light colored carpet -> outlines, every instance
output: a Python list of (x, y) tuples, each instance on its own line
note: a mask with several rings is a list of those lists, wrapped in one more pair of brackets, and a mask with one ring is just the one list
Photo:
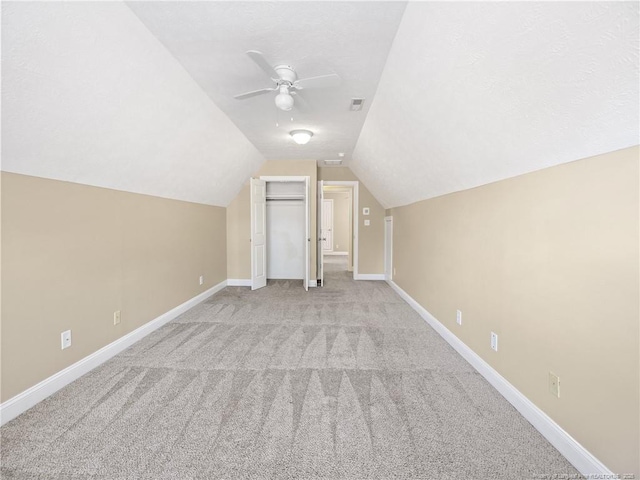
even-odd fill
[(341, 265), (328, 262), (326, 287), (304, 292), (300, 282), (270, 281), (266, 288), (253, 292), (245, 287), (228, 287), (2, 428), (2, 479), (263, 479), (271, 478), (392, 479), (519, 479), (541, 474), (577, 474), (564, 458), (402, 300), (383, 282), (353, 281)]

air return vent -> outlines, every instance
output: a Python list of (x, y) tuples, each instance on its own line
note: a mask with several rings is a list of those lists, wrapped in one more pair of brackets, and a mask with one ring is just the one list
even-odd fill
[(338, 165), (342, 164), (342, 159), (331, 159), (329, 160), (324, 160), (324, 164), (327, 165)]
[(360, 111), (362, 108), (364, 102), (364, 98), (354, 98), (351, 100), (350, 109), (352, 111)]

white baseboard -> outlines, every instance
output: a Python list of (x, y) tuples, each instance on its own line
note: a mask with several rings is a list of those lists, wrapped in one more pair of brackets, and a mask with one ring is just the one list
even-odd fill
[(383, 274), (358, 274), (354, 276), (355, 281), (356, 280), (385, 280), (385, 275)]
[(348, 256), (348, 252), (336, 251), (332, 251), (334, 252), (323, 252), (323, 255), (331, 255), (344, 256)]
[(227, 286), (251, 286), (251, 279), (228, 279), (227, 282)]
[(317, 287), (317, 280), (309, 280), (308, 286), (311, 287)]
[(0, 425), (3, 425), (26, 411), (51, 395), (116, 355), (146, 336), (222, 289), (228, 284), (226, 280), (198, 295), (102, 348), (8, 400), (0, 405)]
[(439, 334), (466, 360), (509, 402), (584, 476), (603, 475), (597, 478), (615, 478), (609, 469), (555, 422), (511, 384), (416, 301), (396, 284), (392, 281), (386, 282)]

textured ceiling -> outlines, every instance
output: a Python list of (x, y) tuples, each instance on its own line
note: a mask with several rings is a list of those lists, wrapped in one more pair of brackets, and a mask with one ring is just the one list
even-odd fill
[[(324, 159), (346, 152), (346, 162), (385, 207), (402, 205), (639, 143), (638, 2), (415, 2), (306, 2), (14, 2), (2, 3), (2, 170), (209, 204), (226, 206), (265, 158)], [(232, 95), (269, 85), (269, 80), (243, 52), (250, 49), (262, 50), (274, 63), (293, 63), (302, 78), (335, 71), (344, 79), (341, 88), (304, 92), (309, 111), (278, 115), (271, 94), (238, 102)], [(289, 129), (309, 127), (316, 135), (307, 146), (297, 146), (288, 137)], [(363, 112), (347, 111), (350, 97), (367, 97)]]
[(518, 2), (425, 2), (408, 4), (387, 62), (376, 95), (349, 165), (385, 207), (397, 206), (481, 185), (558, 164), (639, 144), (639, 140), (638, 2), (542, 2), (538, 3)]
[[(304, 2), (128, 2), (129, 6), (154, 35), (160, 40), (209, 96), (260, 151), (267, 159), (334, 159), (342, 151), (348, 159), (356, 143), (405, 7), (405, 2)], [(248, 50), (260, 50), (273, 64), (289, 64), (295, 68), (300, 78), (336, 72), (343, 80), (339, 88), (302, 91), (307, 104), (306, 111), (282, 112), (274, 106), (275, 92), (239, 101), (232, 97), (237, 94), (272, 86), (270, 78), (244, 53)], [(312, 141), (304, 146), (295, 145), (288, 132), (298, 128), (307, 128), (315, 132)], [(349, 104), (352, 97), (366, 97), (363, 111), (349, 112)]]
[(213, 205), (228, 205), (250, 175), (265, 159), (125, 5), (119, 2), (14, 2), (2, 4), (2, 170)]

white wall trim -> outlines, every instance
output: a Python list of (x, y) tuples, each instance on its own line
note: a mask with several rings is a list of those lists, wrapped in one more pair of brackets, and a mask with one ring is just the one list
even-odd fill
[(583, 475), (587, 476), (596, 474), (601, 475), (614, 475), (609, 469), (570, 435), (495, 370), (408, 294), (392, 281), (387, 281), (389, 285), (442, 337), (468, 362), (510, 403)]
[(385, 280), (385, 275), (383, 274), (356, 274), (358, 275), (354, 275), (354, 279), (357, 280)]
[(330, 252), (324, 252), (323, 255), (329, 255), (344, 256), (348, 256), (348, 252), (338, 251), (334, 251)]
[(227, 286), (246, 286), (251, 287), (251, 279), (228, 279), (227, 282)]
[(21, 414), (64, 387), (100, 365), (175, 318), (224, 288), (227, 284), (226, 280), (154, 319), (66, 368), (6, 401), (0, 405), (0, 425), (3, 425)]
[(311, 287), (317, 287), (317, 280), (309, 280), (309, 282), (308, 286)]

